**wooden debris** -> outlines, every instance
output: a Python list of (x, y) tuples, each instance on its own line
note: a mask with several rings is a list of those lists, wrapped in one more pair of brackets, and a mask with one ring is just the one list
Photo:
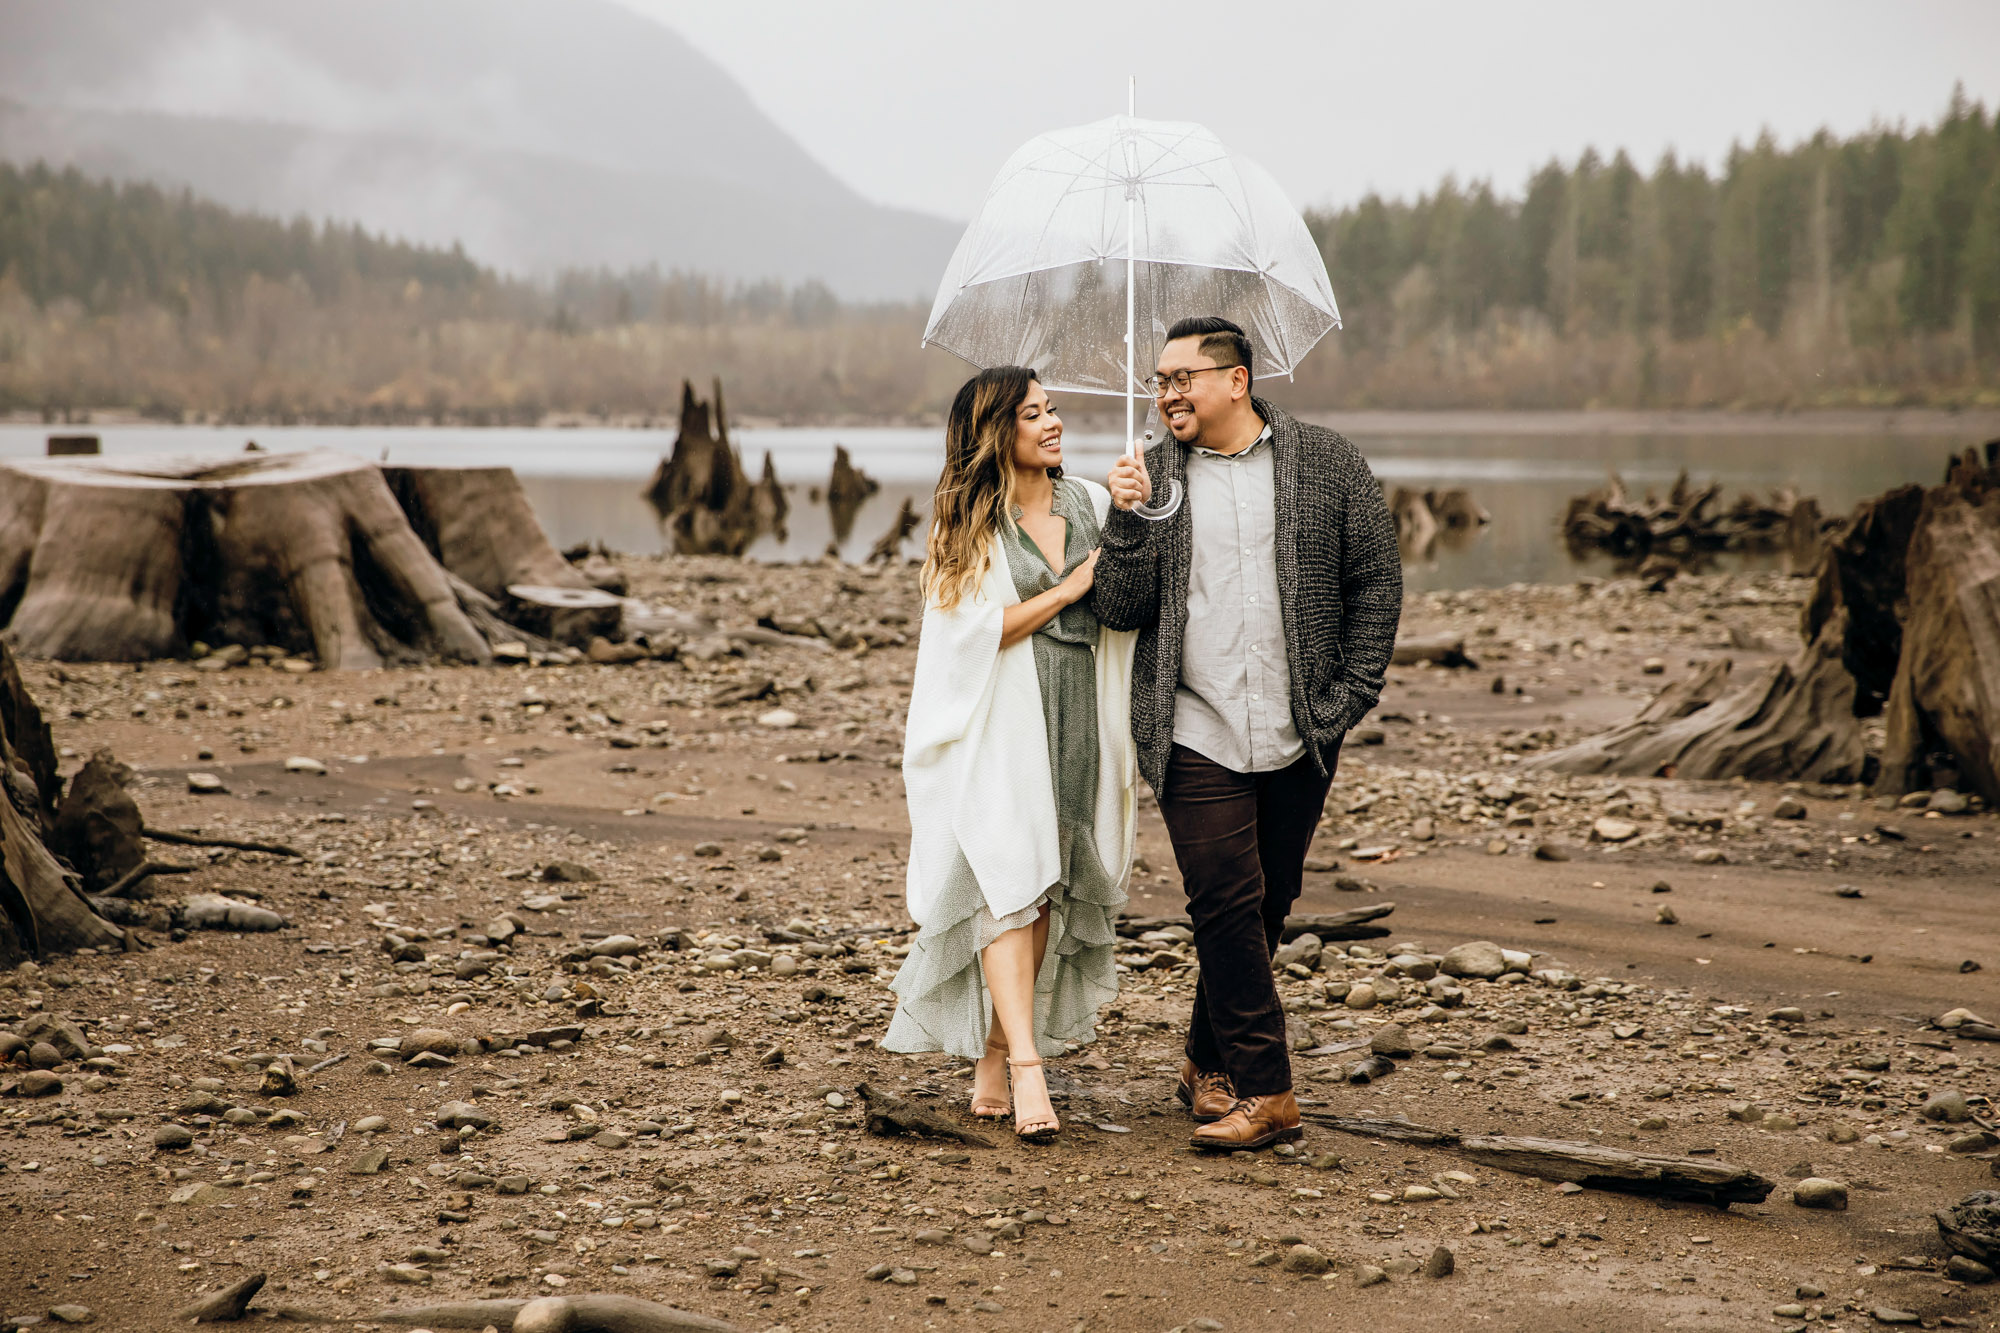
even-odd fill
[(1478, 664), (1465, 653), (1463, 634), (1442, 633), (1433, 635), (1398, 639), (1392, 651), (1392, 665), (1415, 665), (1422, 662), (1445, 668), (1477, 668)]
[[(1341, 912), (1328, 914), (1293, 914), (1287, 918), (1281, 934), (1281, 943), (1309, 933), (1323, 940), (1380, 938), (1391, 933), (1389, 928), (1369, 925), (1395, 911), (1395, 902), (1383, 902)], [(1137, 938), (1149, 932), (1172, 926), (1190, 928), (1190, 918), (1184, 914), (1152, 917), (1120, 916), (1115, 923), (1116, 933), (1125, 938)]]
[[(1767, 501), (1743, 493), (1726, 510), (1714, 510), (1723, 490), (1720, 480), (1695, 486), (1683, 470), (1664, 499), (1649, 490), (1642, 499), (1634, 499), (1614, 471), (1604, 487), (1571, 499), (1563, 523), (1564, 537), (1574, 551), (1602, 550), (1634, 564), (1657, 552), (1687, 559), (1722, 550), (1771, 549), (1781, 544), (1797, 545), (1802, 539), (1795, 529), (1794, 515), (1801, 501), (1790, 489), (1775, 490)], [(1809, 512), (1817, 516), (1817, 504)]]
[(605, 1294), (585, 1294), (526, 1299), (463, 1300), (420, 1306), (392, 1306), (366, 1316), (370, 1322), (439, 1328), (497, 1328), (519, 1333), (735, 1333), (736, 1324), (629, 1296)]
[(198, 867), (165, 862), (147, 861), (136, 867), (105, 888), (100, 896), (110, 898), (121, 897), (130, 892), (146, 879), (154, 875), (174, 875), (193, 873)]
[(1348, 1117), (1310, 1110), (1301, 1112), (1302, 1120), (1345, 1133), (1445, 1149), (1499, 1170), (1610, 1191), (1699, 1202), (1724, 1208), (1732, 1203), (1760, 1202), (1770, 1194), (1776, 1183), (1749, 1170), (1718, 1161), (1625, 1152), (1598, 1144), (1516, 1136), (1464, 1136), (1456, 1131), (1435, 1129), (1403, 1120)]
[(173, 1323), (198, 1323), (234, 1322), (244, 1318), (251, 1301), (268, 1280), (266, 1272), (258, 1271), (227, 1286), (207, 1294), (173, 1313), (170, 1318)]
[(879, 490), (879, 483), (854, 466), (845, 447), (838, 444), (826, 492), (826, 500), (829, 510), (835, 543), (844, 543), (851, 534), (856, 515), (867, 499)]
[(87, 891), (114, 895), (125, 890), (106, 886), (120, 883), (129, 888), (128, 878), (146, 859), (141, 833), (143, 822), (138, 806), (126, 788), (133, 772), (107, 749), (99, 748), (70, 780), (50, 830), (49, 847), (81, 873)]
[(142, 829), (143, 836), (151, 840), (179, 845), (228, 848), (302, 859), (303, 853), (287, 845), (215, 835), (209, 835), (180, 831), (170, 831), (147, 827)]
[(947, 1118), (905, 1099), (893, 1095), (864, 1082), (857, 1089), (867, 1111), (866, 1126), (869, 1133), (885, 1137), (907, 1134), (952, 1139), (974, 1147), (989, 1148), (994, 1144), (982, 1135), (963, 1128)]
[(1934, 1216), (1942, 1241), (1948, 1249), (1989, 1267), (2000, 1267), (2000, 1191), (1978, 1191), (1949, 1208), (1937, 1211)]

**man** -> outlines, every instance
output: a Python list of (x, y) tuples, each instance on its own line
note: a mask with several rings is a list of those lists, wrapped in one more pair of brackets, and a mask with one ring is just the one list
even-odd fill
[[(1402, 578), (1394, 526), (1379, 486), (1355, 446), (1331, 430), (1301, 423), (1252, 392), (1252, 346), (1237, 325), (1218, 317), (1184, 319), (1172, 326), (1150, 382), (1172, 438), (1116, 464), (1092, 600), (1106, 627), (1139, 630), (1132, 686), (1133, 731), (1141, 770), (1156, 792), (1185, 885), (1201, 971), (1178, 1092), (1199, 1123), (1193, 1146), (1216, 1150), (1253, 1149), (1300, 1136), (1283, 1011), (1270, 967), (1346, 733), (1379, 699), (1401, 612)], [(1179, 479), (1186, 491), (1180, 511), (1157, 523), (1130, 511), (1151, 499), (1154, 477)]]

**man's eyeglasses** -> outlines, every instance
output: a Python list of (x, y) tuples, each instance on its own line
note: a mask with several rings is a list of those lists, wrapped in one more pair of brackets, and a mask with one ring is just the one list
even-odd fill
[(1143, 382), (1146, 388), (1157, 397), (1165, 395), (1170, 385), (1173, 390), (1184, 393), (1191, 387), (1194, 375), (1211, 371), (1230, 371), (1236, 366), (1209, 366), (1190, 369), (1178, 369), (1165, 375), (1156, 373), (1147, 377)]

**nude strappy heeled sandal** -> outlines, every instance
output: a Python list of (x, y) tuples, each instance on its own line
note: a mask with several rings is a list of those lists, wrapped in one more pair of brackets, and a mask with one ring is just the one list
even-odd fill
[[(1016, 1139), (1025, 1143), (1044, 1144), (1054, 1141), (1060, 1132), (1061, 1126), (1055, 1115), (1051, 1098), (1051, 1110), (1046, 1121), (1039, 1118), (1027, 1122), (1030, 1128), (1024, 1128), (1018, 1116), (1016, 1122)], [(1010, 1057), (1007, 1061), (1010, 1071), (1021, 1068), (1039, 1068), (1044, 1065), (1041, 1058), (1017, 1061)]]
[[(1011, 1103), (1004, 1097), (998, 1100), (987, 1098), (975, 1093), (971, 1102), (970, 1113), (975, 1119), (986, 1121), (998, 1121), (1006, 1118), (1012, 1114)], [(985, 1049), (986, 1055), (1004, 1054), (1006, 1047), (992, 1045), (990, 1038)]]

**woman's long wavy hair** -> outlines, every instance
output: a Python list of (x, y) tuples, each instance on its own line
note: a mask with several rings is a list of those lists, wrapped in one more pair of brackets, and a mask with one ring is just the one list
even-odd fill
[[(1012, 512), (1017, 474), (1014, 458), (1017, 430), (1016, 413), (1038, 375), (1032, 368), (1003, 366), (983, 370), (965, 383), (955, 397), (946, 426), (946, 456), (935, 494), (922, 582), (925, 596), (946, 610), (954, 607), (984, 578), (989, 568), (991, 538)], [(1063, 475), (1060, 467), (1047, 469), (1052, 479)]]

